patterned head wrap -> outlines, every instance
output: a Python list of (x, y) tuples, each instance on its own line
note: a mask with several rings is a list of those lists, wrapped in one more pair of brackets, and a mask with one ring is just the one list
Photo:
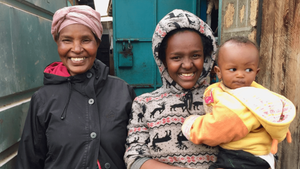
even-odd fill
[(152, 40), (152, 48), (155, 61), (158, 66), (163, 81), (167, 81), (169, 84), (173, 84), (178, 89), (182, 88), (180, 85), (176, 84), (174, 80), (169, 76), (168, 72), (163, 63), (159, 58), (159, 50), (161, 43), (166, 35), (170, 32), (176, 29), (186, 28), (190, 28), (195, 30), (199, 32), (211, 40), (212, 40), (213, 51), (211, 56), (205, 56), (205, 58), (202, 73), (195, 86), (196, 87), (202, 84), (205, 80), (208, 75), (209, 75), (215, 60), (215, 55), (217, 48), (215, 39), (213, 35), (213, 31), (211, 29), (207, 24), (194, 14), (184, 10), (179, 9), (175, 9), (162, 18), (156, 27)]
[(90, 7), (86, 5), (79, 5), (75, 6), (65, 7), (56, 11), (53, 17), (51, 32), (52, 36), (55, 41), (55, 36), (65, 27), (72, 24), (82, 24), (90, 28), (95, 35), (101, 40), (101, 35), (102, 37), (103, 30), (101, 22), (101, 18), (100, 13), (96, 11)]

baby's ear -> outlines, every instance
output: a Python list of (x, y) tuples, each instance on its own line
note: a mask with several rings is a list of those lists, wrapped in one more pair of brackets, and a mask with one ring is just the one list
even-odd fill
[(257, 68), (256, 75), (259, 73), (260, 69), (261, 68)]
[(220, 80), (222, 79), (220, 68), (218, 66), (214, 66), (214, 70)]

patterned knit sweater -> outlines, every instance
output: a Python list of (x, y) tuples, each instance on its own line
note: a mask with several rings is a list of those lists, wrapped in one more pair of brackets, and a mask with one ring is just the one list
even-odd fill
[[(208, 75), (214, 63), (216, 46), (211, 29), (205, 23), (192, 13), (181, 10), (173, 10), (162, 19), (158, 24), (154, 33), (152, 41), (152, 47), (155, 60), (161, 74), (163, 86), (151, 93), (147, 93), (135, 98), (132, 107), (132, 115), (129, 121), (127, 142), (126, 147), (127, 149), (124, 158), (128, 169), (138, 169), (147, 159), (153, 159), (171, 165), (190, 168), (207, 169), (215, 161), (218, 150), (216, 147), (212, 147), (205, 145), (196, 145), (186, 139), (181, 130), (181, 126), (187, 116), (192, 115), (203, 115), (204, 111), (202, 97), (205, 89), (208, 85), (205, 80)], [(170, 77), (162, 62), (158, 57), (158, 52), (161, 42), (167, 33), (177, 28), (191, 28), (196, 30), (203, 34), (207, 37), (212, 40), (214, 51), (211, 55), (205, 57), (202, 73), (195, 86), (191, 89), (185, 90)]]

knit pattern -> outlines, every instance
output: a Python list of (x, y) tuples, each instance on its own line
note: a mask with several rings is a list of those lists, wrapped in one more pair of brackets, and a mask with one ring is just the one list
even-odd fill
[[(147, 157), (167, 164), (189, 168), (206, 169), (215, 161), (218, 150), (216, 147), (212, 147), (205, 145), (196, 145), (186, 139), (181, 130), (181, 127), (186, 117), (193, 115), (203, 115), (204, 113), (202, 97), (205, 89), (208, 85), (205, 78), (209, 75), (215, 59), (216, 42), (212, 32), (209, 26), (195, 15), (187, 11), (176, 9), (165, 16), (158, 24), (153, 35), (152, 42), (152, 47), (154, 59), (157, 65), (162, 78), (162, 87), (150, 93), (147, 93), (135, 98), (132, 108), (132, 115), (129, 121), (127, 142), (126, 147), (127, 149), (124, 158), (128, 169), (129, 169), (136, 160)], [(171, 31), (180, 28), (191, 28), (199, 32), (212, 40), (213, 51), (210, 56), (205, 56), (202, 73), (193, 88), (189, 90), (185, 90), (170, 77), (166, 68), (158, 56), (161, 43), (164, 37)]]
[[(145, 157), (151, 157), (152, 159), (176, 166), (207, 169), (212, 162), (216, 160), (217, 148), (204, 145), (196, 145), (186, 139), (181, 130), (182, 123), (184, 122), (185, 118), (192, 114), (203, 115), (204, 112), (202, 98), (202, 94), (204, 91), (204, 87), (193, 91), (192, 93), (188, 93), (178, 94), (173, 92), (169, 89), (161, 88), (151, 93), (142, 95), (136, 98), (133, 104), (133, 109), (132, 116), (130, 120), (130, 124), (128, 127), (129, 131), (127, 141), (128, 145), (125, 159), (128, 166), (138, 158)], [(192, 94), (195, 97), (191, 97)]]

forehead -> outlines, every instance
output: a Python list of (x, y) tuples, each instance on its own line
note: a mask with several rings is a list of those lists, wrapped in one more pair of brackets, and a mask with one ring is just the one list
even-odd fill
[(185, 31), (181, 31), (177, 32), (169, 37), (167, 40), (167, 48), (173, 46), (177, 49), (179, 48), (177, 47), (187, 48), (194, 47), (198, 47), (203, 48), (201, 36), (196, 32), (191, 30), (183, 30)]
[(219, 53), (218, 60), (218, 64), (222, 64), (226, 63), (230, 61), (237, 61), (242, 63), (243, 62), (257, 62), (258, 64), (259, 58), (259, 53), (257, 49), (253, 44), (249, 43), (243, 43), (231, 42), (227, 42), (220, 48)]
[(69, 35), (67, 36), (72, 35), (93, 35), (93, 34), (90, 28), (84, 25), (80, 24), (73, 24), (69, 25), (65, 27), (61, 30), (59, 34), (62, 35)]

